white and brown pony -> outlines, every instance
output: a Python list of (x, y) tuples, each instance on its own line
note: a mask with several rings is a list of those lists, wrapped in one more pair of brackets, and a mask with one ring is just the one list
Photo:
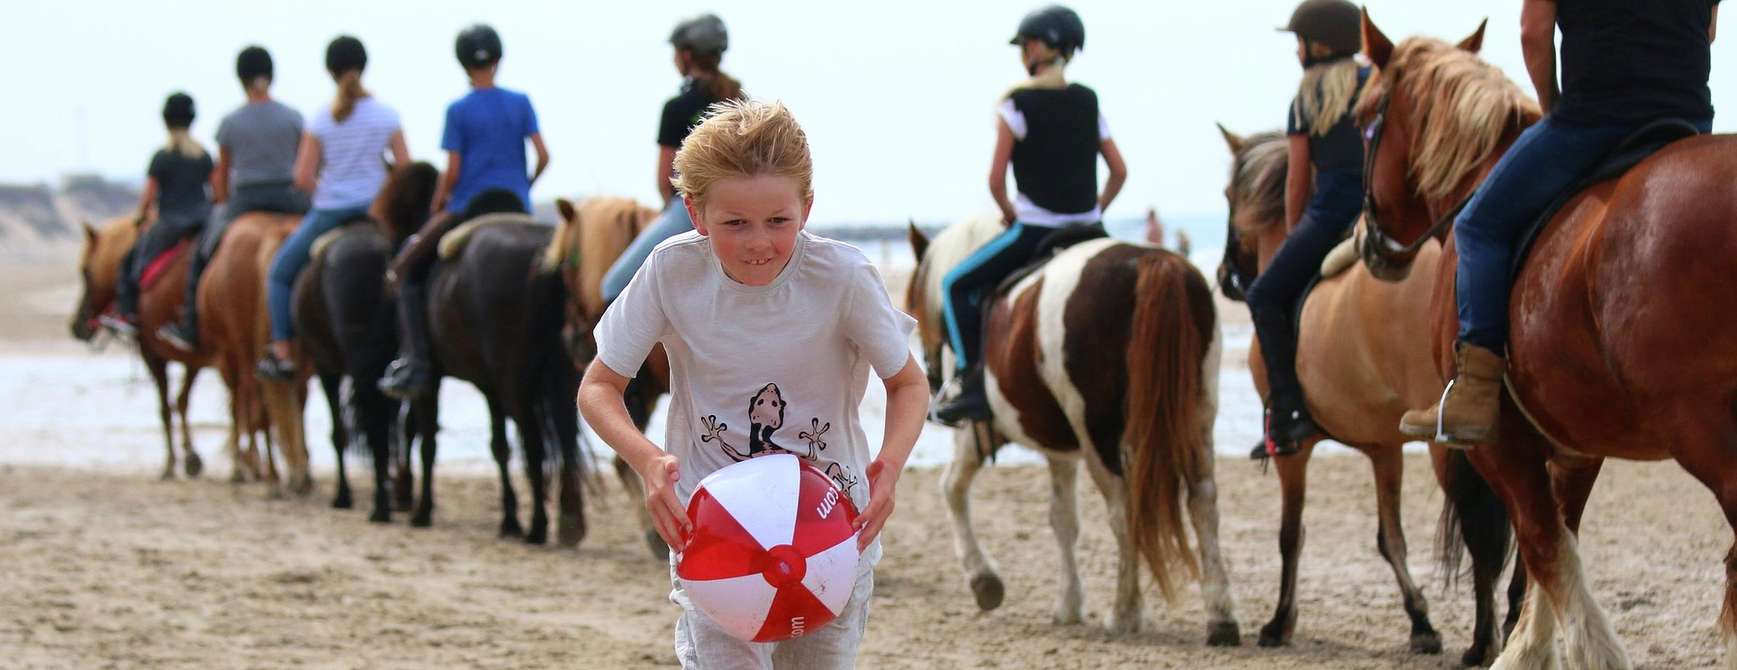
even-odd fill
[[(1386, 283), (1374, 277), (1348, 246), (1333, 253), (1329, 266), (1342, 254), (1352, 264), (1321, 280), (1306, 297), (1300, 317), (1296, 366), (1313, 417), (1335, 439), (1369, 456), (1375, 480), (1378, 524), (1377, 549), (1394, 572), (1411, 625), (1410, 649), (1413, 653), (1440, 654), (1442, 640), (1429, 621), (1427, 598), (1411, 576), (1400, 512), (1404, 437), (1397, 430), (1400, 415), (1411, 407), (1430, 404), (1440, 391), (1434, 361), (1426, 346), (1433, 326), (1433, 317), (1418, 307), (1429, 304), (1441, 248), (1432, 242), (1419, 252), (1415, 263), (1424, 270), (1399, 283)], [(1463, 452), (1432, 445), (1431, 453), (1438, 481), (1444, 493), (1440, 555), (1447, 575), (1455, 574), (1463, 546), (1470, 551), (1477, 607), (1473, 642), (1461, 658), (1466, 666), (1486, 665), (1500, 652), (1502, 638), (1496, 625), (1495, 586), (1506, 561), (1511, 537), (1505, 509), (1491, 487), (1477, 474)], [(1224, 261), (1219, 270), (1221, 290), (1235, 301), (1269, 263), (1287, 237), (1283, 220), (1287, 159), (1286, 138), (1275, 131), (1242, 138), (1221, 128), (1234, 159), (1226, 196), (1231, 214)], [(1302, 518), (1306, 492), (1306, 470), (1318, 438), (1304, 442), (1297, 454), (1275, 458), (1283, 501), (1279, 541), (1282, 563), (1279, 600), (1272, 620), (1261, 629), (1260, 646), (1288, 645), (1296, 625), (1296, 580), (1305, 533)], [(1267, 377), (1257, 341), (1250, 346), (1247, 365), (1264, 399)], [(1510, 590), (1509, 625), (1517, 619), (1519, 590)], [(1515, 587), (1523, 586), (1523, 571), (1516, 570)]]
[[(1219, 547), (1212, 441), (1221, 340), (1209, 284), (1184, 257), (1155, 248), (1101, 238), (1077, 244), (991, 298), (985, 326), (986, 385), (994, 419), (956, 432), (954, 460), (947, 467), (942, 485), (967, 583), (981, 609), (997, 608), (1006, 594), (993, 562), (977, 542), (968, 513), (968, 487), (986, 459), (1009, 440), (1044, 453), (1052, 476), (1051, 521), (1062, 557), (1055, 622), (1067, 625), (1083, 621), (1083, 594), (1074, 551), (1079, 531), (1075, 489), (1082, 460), (1106, 502), (1119, 556), (1117, 594), (1104, 623), (1112, 634), (1131, 634), (1143, 625), (1139, 566), (1144, 561), (1165, 599), (1174, 601), (1180, 576), (1199, 576), (1208, 619), (1208, 645), (1238, 645), (1240, 636)], [(942, 369), (941, 276), (1002, 229), (995, 220), (977, 219), (955, 224), (930, 241), (912, 226), (909, 234), (919, 264), (907, 292), (907, 308), (915, 311), (929, 369)], [(1183, 508), (1199, 544), (1196, 559)]]

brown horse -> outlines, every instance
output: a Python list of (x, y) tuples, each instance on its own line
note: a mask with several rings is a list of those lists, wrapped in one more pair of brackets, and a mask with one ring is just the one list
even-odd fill
[[(183, 245), (155, 282), (140, 288), (138, 343), (140, 355), (154, 383), (165, 437), (166, 459), (160, 476), (166, 480), (174, 477), (176, 461), (174, 423), (178, 415), (182, 437), (183, 463), (186, 476), (197, 477), (203, 470), (202, 461), (193, 446), (187, 411), (190, 392), (199, 371), (209, 364), (209, 351), (187, 354), (156, 337), (158, 328), (176, 319), (183, 300), (190, 249)], [(142, 231), (131, 216), (108, 220), (99, 230), (83, 225), (85, 240), (79, 259), (83, 288), (71, 325), (72, 336), (82, 341), (91, 341), (97, 333), (97, 318), (113, 307), (122, 262)], [(173, 406), (169, 403), (168, 366), (170, 362), (181, 363), (184, 373)], [(146, 264), (156, 259), (142, 259)]]
[[(1181, 574), (1199, 574), (1208, 618), (1208, 645), (1239, 645), (1240, 635), (1219, 550), (1212, 430), (1215, 418), (1220, 337), (1209, 284), (1184, 257), (1160, 249), (1101, 239), (1074, 245), (993, 298), (984, 327), (986, 382), (994, 420), (955, 432), (955, 452), (942, 484), (967, 585), (983, 610), (999, 606), (1005, 595), (1001, 580), (974, 536), (968, 512), (969, 485), (987, 458), (1010, 440), (1044, 453), (1052, 476), (1051, 522), (1061, 554), (1060, 590), (1055, 613), (1056, 624), (1071, 624), (1083, 621), (1083, 594), (1074, 552), (1079, 530), (1076, 488), (1081, 460), (1106, 501), (1119, 557), (1117, 594), (1104, 623), (1113, 635), (1133, 633), (1143, 625), (1139, 570), (1143, 561), (1166, 599), (1173, 601)], [(905, 302), (916, 313), (929, 369), (941, 369), (941, 276), (1001, 229), (996, 220), (978, 218), (952, 225), (931, 242), (912, 225), (909, 233), (918, 262)], [(1191, 549), (1183, 511), (1185, 506), (1198, 542), (1198, 561)]]
[[(1547, 225), (1515, 279), (1502, 442), (1473, 449), (1470, 458), (1506, 501), (1531, 584), (1520, 620), (1497, 667), (1553, 667), (1557, 626), (1564, 628), (1571, 667), (1629, 667), (1629, 660), (1588, 587), (1574, 533), (1602, 459), (1675, 460), (1713, 492), (1730, 522), (1737, 526), (1737, 335), (1728, 318), (1737, 311), (1737, 295), (1724, 288), (1737, 284), (1737, 233), (1730, 224), (1737, 209), (1737, 141), (1727, 135), (1676, 141), (1617, 178), (1579, 192)], [(1525, 127), (1539, 119), (1537, 107), (1497, 69), (1477, 58), (1483, 28), (1457, 46), (1419, 37), (1394, 44), (1365, 16), (1364, 31), (1370, 57), (1381, 69), (1358, 110), (1367, 125), (1381, 120), (1370, 162), (1373, 221), (1365, 254), (1396, 270), (1411, 262), (1409, 246), (1431, 233), (1444, 233), (1451, 216)], [(1451, 375), (1451, 344), (1456, 334), (1454, 287), (1457, 254), (1450, 242), (1441, 257), (1432, 304), (1435, 352), (1443, 381)], [(1727, 554), (1721, 625), (1727, 644), (1726, 667), (1737, 667), (1737, 552)]]
[[(1433, 318), (1414, 306), (1429, 302), (1440, 250), (1433, 242), (1420, 251), (1415, 263), (1421, 270), (1400, 283), (1381, 282), (1359, 263), (1319, 282), (1305, 300), (1300, 321), (1296, 371), (1307, 392), (1311, 414), (1335, 439), (1369, 456), (1375, 474), (1378, 522), (1377, 548), (1396, 576), (1412, 627), (1410, 646), (1413, 653), (1440, 653), (1442, 641), (1429, 622), (1427, 600), (1410, 575), (1400, 512), (1404, 437), (1396, 430), (1400, 415), (1415, 404), (1431, 402), (1440, 389), (1433, 355), (1416, 343), (1429, 339)], [(1477, 611), (1473, 642), (1461, 659), (1465, 665), (1484, 665), (1501, 650), (1501, 636), (1495, 623), (1494, 588), (1506, 561), (1510, 534), (1505, 512), (1491, 487), (1474, 472), (1463, 452), (1432, 445), (1431, 452), (1438, 481), (1446, 496), (1440, 537), (1447, 539), (1441, 555), (1452, 575), (1463, 543), (1472, 555)], [(1219, 270), (1222, 291), (1235, 301), (1269, 263), (1287, 236), (1283, 220), (1287, 160), (1286, 139), (1278, 133), (1263, 133), (1244, 138), (1221, 129), (1234, 157), (1227, 197), (1231, 213), (1225, 262)], [(1276, 458), (1283, 506), (1280, 545), (1283, 564), (1277, 610), (1260, 635), (1261, 646), (1289, 644), (1296, 622), (1296, 578), (1304, 534), (1302, 514), (1306, 492), (1306, 468), (1317, 439), (1305, 443), (1297, 455)], [(1266, 376), (1258, 342), (1253, 342), (1247, 360), (1257, 388), (1266, 397)], [(1509, 616), (1518, 615), (1517, 595)]]
[(301, 436), (300, 403), (305, 401), (305, 373), (298, 394), (290, 384), (261, 382), (254, 376), (254, 363), (259, 359), (267, 338), (265, 279), (273, 253), (300, 221), (298, 216), (258, 212), (240, 215), (228, 226), (202, 277), (197, 295), (200, 314), (200, 342), (214, 350), (214, 361), (231, 393), (231, 426), (229, 441), (232, 452), (243, 435), (256, 445), (256, 435), (263, 433), (268, 444), (262, 472), (274, 495), (280, 490), (275, 461), (270, 452), (272, 443), (271, 430), (275, 429), (290, 471), (289, 489), (301, 495), (312, 491), (312, 480), (308, 474), (305, 444)]
[[(592, 360), (595, 350), (593, 330), (605, 310), (601, 289), (603, 275), (639, 234), (657, 217), (658, 211), (628, 198), (597, 196), (574, 203), (565, 199), (556, 200), (562, 221), (544, 256), (543, 269), (559, 273), (567, 295), (562, 339), (575, 365), (582, 368)], [(668, 392), (668, 359), (660, 345), (655, 347), (624, 400), (636, 425), (643, 431), (660, 396)], [(646, 544), (655, 556), (666, 557), (668, 549), (660, 538), (644, 505), (634, 505)], [(613, 464), (628, 494), (635, 500), (644, 497), (640, 479), (624, 461), (616, 457)]]

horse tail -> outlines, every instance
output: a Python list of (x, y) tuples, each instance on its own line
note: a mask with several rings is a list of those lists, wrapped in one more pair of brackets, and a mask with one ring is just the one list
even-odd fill
[(1473, 559), (1473, 570), (1482, 573), (1477, 578), (1487, 578), (1492, 582), (1499, 576), (1511, 554), (1511, 526), (1504, 503), (1491, 486), (1472, 465), (1465, 450), (1447, 449), (1444, 458), (1438, 462), (1440, 480), (1445, 495), (1436, 535), (1437, 561), (1445, 582), (1450, 586), (1463, 576), (1461, 566), (1468, 549)]
[(1135, 548), (1146, 561), (1164, 598), (1175, 601), (1177, 566), (1184, 567), (1189, 578), (1198, 578), (1199, 568), (1190, 544), (1182, 512), (1189, 485), (1199, 479), (1207, 452), (1213, 406), (1204, 366), (1216, 327), (1210, 289), (1203, 278), (1182, 258), (1167, 252), (1154, 252), (1139, 259), (1134, 296), (1135, 304), (1127, 353), (1128, 375), (1125, 412), (1128, 422), (1123, 446), (1124, 478), (1127, 487), (1126, 522)]

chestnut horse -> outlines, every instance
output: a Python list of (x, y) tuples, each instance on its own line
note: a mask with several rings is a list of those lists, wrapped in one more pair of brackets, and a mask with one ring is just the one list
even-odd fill
[[(604, 274), (636, 237), (657, 217), (658, 211), (625, 197), (595, 196), (576, 203), (562, 198), (556, 201), (562, 221), (542, 260), (545, 271), (559, 273), (566, 297), (562, 340), (573, 363), (583, 369), (594, 358), (595, 347), (593, 330), (605, 310), (601, 289)], [(654, 348), (624, 398), (631, 417), (643, 432), (660, 396), (668, 392), (668, 360), (660, 345)], [(654, 556), (667, 559), (668, 548), (657, 533), (645, 507), (636, 503), (633, 507), (640, 523), (643, 537)], [(644, 497), (641, 480), (624, 461), (615, 457), (614, 468), (633, 501)]]
[[(1737, 141), (1728, 135), (1681, 139), (1621, 175), (1580, 192), (1548, 223), (1513, 282), (1507, 387), (1499, 444), (1476, 447), (1469, 457), (1507, 503), (1531, 584), (1521, 617), (1496, 667), (1554, 667), (1556, 629), (1563, 628), (1571, 667), (1629, 668), (1631, 663), (1589, 588), (1574, 534), (1602, 459), (1675, 460), (1713, 492), (1729, 521), (1737, 525), (1737, 331), (1729, 327), (1729, 315), (1736, 313), (1737, 231), (1730, 225), (1737, 208)], [(1368, 54), (1380, 69), (1359, 107), (1360, 118), (1372, 129), (1370, 223), (1364, 253), (1391, 275), (1403, 274), (1415, 243), (1432, 234), (1444, 235), (1455, 211), (1525, 128), (1539, 118), (1538, 107), (1498, 70), (1477, 57), (1483, 27), (1459, 45), (1413, 37), (1395, 46), (1365, 15), (1364, 28)], [(1435, 353), (1443, 381), (1451, 375), (1451, 346), (1456, 334), (1454, 287), (1457, 254), (1449, 242), (1434, 276)], [(1737, 667), (1737, 553), (1737, 546), (1726, 557), (1721, 628), (1727, 642), (1726, 667)]]
[[(1219, 549), (1212, 429), (1215, 419), (1221, 342), (1210, 286), (1186, 258), (1164, 250), (1098, 238), (1065, 249), (1038, 270), (990, 298), (985, 327), (986, 384), (994, 419), (955, 432), (955, 453), (941, 482), (967, 583), (982, 610), (999, 606), (1006, 593), (991, 561), (977, 543), (968, 512), (969, 485), (987, 458), (1009, 440), (1040, 451), (1047, 459), (1052, 479), (1051, 518), (1061, 556), (1060, 590), (1054, 618), (1059, 625), (1083, 621), (1083, 594), (1074, 552), (1079, 530), (1076, 487), (1082, 460), (1107, 505), (1119, 559), (1117, 591), (1104, 625), (1115, 636), (1136, 632), (1143, 624), (1139, 568), (1145, 562), (1163, 596), (1173, 602), (1180, 576), (1199, 574), (1208, 621), (1208, 645), (1239, 645), (1240, 634)], [(976, 218), (952, 225), (931, 242), (912, 225), (909, 233), (918, 264), (906, 297), (907, 308), (917, 311), (921, 340), (934, 385), (943, 380), (932, 372), (941, 368), (941, 276), (1001, 230), (998, 220)], [(1191, 549), (1184, 507), (1198, 542), (1198, 560)]]
[[(140, 321), (137, 340), (140, 355), (154, 383), (165, 438), (166, 460), (160, 476), (164, 479), (173, 479), (176, 464), (174, 419), (178, 416), (182, 436), (183, 462), (186, 477), (196, 477), (203, 471), (203, 463), (193, 446), (187, 411), (191, 389), (199, 371), (209, 364), (209, 352), (185, 353), (158, 338), (157, 331), (163, 324), (174, 321), (182, 304), (191, 246), (183, 244), (170, 253), (173, 257), (151, 285), (140, 287), (138, 308)], [(85, 239), (80, 258), (81, 294), (71, 325), (72, 336), (81, 341), (90, 342), (97, 333), (99, 316), (113, 307), (122, 264), (142, 231), (132, 217), (119, 217), (104, 223), (99, 231), (86, 224), (83, 228)], [(168, 366), (170, 362), (182, 364), (184, 374), (173, 406), (169, 403)], [(143, 259), (144, 264), (158, 259)]]
[[(1432, 402), (1440, 389), (1433, 356), (1419, 345), (1431, 335), (1432, 318), (1414, 306), (1427, 303), (1434, 288), (1433, 272), (1441, 251), (1433, 242), (1420, 250), (1415, 263), (1422, 270), (1401, 283), (1382, 283), (1359, 262), (1318, 283), (1304, 300), (1299, 327), (1297, 373), (1307, 393), (1311, 414), (1333, 438), (1369, 456), (1374, 471), (1379, 527), (1376, 546), (1396, 577), (1412, 627), (1410, 648), (1413, 653), (1441, 653), (1441, 639), (1429, 622), (1427, 599), (1410, 574), (1400, 512), (1404, 437), (1396, 430), (1400, 415), (1415, 404)], [(1492, 488), (1474, 471), (1463, 452), (1432, 445), (1431, 453), (1438, 482), (1445, 493), (1441, 556), (1449, 575), (1456, 571), (1462, 545), (1470, 550), (1477, 606), (1473, 642), (1461, 658), (1466, 666), (1484, 665), (1500, 652), (1502, 640), (1495, 621), (1494, 588), (1506, 561), (1510, 536), (1506, 513)], [(1287, 235), (1283, 222), (1287, 159), (1286, 138), (1275, 131), (1243, 138), (1220, 128), (1233, 154), (1231, 180), (1226, 192), (1230, 213), (1225, 260), (1219, 271), (1222, 292), (1232, 300), (1243, 300), (1241, 292), (1268, 265)], [(1306, 442), (1297, 455), (1276, 458), (1282, 496), (1280, 547), (1283, 565), (1277, 611), (1261, 632), (1261, 646), (1288, 645), (1296, 624), (1296, 581), (1304, 531), (1302, 516), (1306, 491), (1306, 468), (1317, 439)], [(1264, 399), (1268, 389), (1258, 341), (1251, 343), (1247, 364)], [(1518, 615), (1517, 591), (1509, 615)]]

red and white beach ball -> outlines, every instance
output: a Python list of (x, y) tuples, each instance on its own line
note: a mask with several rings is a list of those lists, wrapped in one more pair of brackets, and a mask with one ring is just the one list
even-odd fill
[(675, 569), (689, 600), (732, 636), (748, 641), (769, 642), (795, 638), (829, 623), (845, 608), (853, 591), (859, 555), (852, 523), (858, 512), (830, 477), (790, 453), (757, 457), (719, 469), (701, 481), (686, 510), (694, 527)]

